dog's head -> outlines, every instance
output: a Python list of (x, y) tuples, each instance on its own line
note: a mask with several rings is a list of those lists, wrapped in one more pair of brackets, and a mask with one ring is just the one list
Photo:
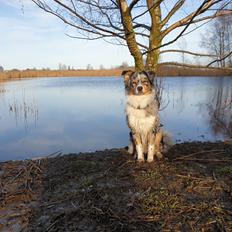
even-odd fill
[(152, 72), (148, 72), (144, 71), (140, 72), (136, 72), (131, 70), (127, 70), (122, 72), (122, 76), (124, 76), (124, 82), (126, 91), (128, 95), (145, 95), (149, 94), (153, 91), (154, 87), (154, 80), (155, 74)]

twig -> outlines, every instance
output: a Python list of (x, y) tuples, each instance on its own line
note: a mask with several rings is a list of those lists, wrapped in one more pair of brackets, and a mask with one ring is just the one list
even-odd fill
[(103, 210), (95, 206), (92, 206), (92, 209), (94, 209), (98, 212), (103, 215), (104, 214)]
[(232, 162), (232, 160), (230, 159), (221, 160), (217, 159), (183, 159), (183, 161), (193, 161), (208, 162)]
[(207, 63), (207, 67), (208, 67), (214, 63), (219, 62), (224, 60), (232, 55), (232, 51), (231, 50), (228, 54), (223, 57), (219, 59), (217, 59), (213, 61), (208, 64)]
[(135, 161), (129, 160), (125, 162), (120, 166), (119, 165), (119, 169), (120, 169), (125, 166), (125, 165), (129, 163), (133, 162)]
[(106, 176), (109, 171), (110, 171), (111, 167), (107, 169), (102, 176), (104, 176), (102, 177)]
[(16, 180), (25, 170), (26, 172), (26, 169), (23, 165), (23, 169), (22, 167), (21, 169), (18, 173), (11, 181), (11, 183), (13, 183), (15, 179)]
[(30, 170), (30, 172), (33, 166), (36, 170), (37, 169), (41, 174), (42, 172), (42, 171), (39, 166), (40, 165), (36, 165), (36, 163), (30, 160), (29, 162), (32, 166)]
[[(23, 215), (21, 211), (20, 213), (14, 213), (0, 216), (0, 218), (10, 218), (21, 217)], [(24, 214), (26, 214), (25, 212)]]
[(211, 153), (216, 152), (223, 152), (224, 154), (224, 150), (209, 150), (207, 151), (201, 151), (197, 152), (187, 155), (180, 157), (178, 157), (172, 160), (173, 161), (179, 160), (183, 160), (183, 159), (191, 157), (195, 155), (207, 153), (210, 153), (213, 152)]
[(51, 230), (53, 227), (58, 221), (59, 220), (54, 221), (46, 230), (46, 232), (52, 231)]
[(62, 154), (62, 150), (58, 150), (58, 151), (52, 153), (46, 156), (46, 158), (49, 158), (55, 155), (58, 156)]
[[(189, 175), (184, 176), (186, 175), (176, 174), (177, 177), (189, 179), (200, 180), (205, 180), (205, 178), (194, 177)], [(209, 179), (211, 180), (207, 180), (210, 181), (214, 182), (217, 180)]]

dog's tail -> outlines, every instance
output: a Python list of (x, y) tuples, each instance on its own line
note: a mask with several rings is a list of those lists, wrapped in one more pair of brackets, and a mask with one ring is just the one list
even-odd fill
[(174, 145), (172, 137), (170, 133), (166, 131), (162, 131), (163, 135), (163, 152), (166, 153), (167, 153), (170, 148)]

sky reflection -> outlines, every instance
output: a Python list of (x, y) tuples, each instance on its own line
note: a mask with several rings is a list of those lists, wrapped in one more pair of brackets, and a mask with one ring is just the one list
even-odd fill
[[(0, 160), (22, 159), (48, 155), (60, 149), (64, 153), (87, 151), (126, 146), (128, 142), (128, 132), (124, 112), (124, 87), (122, 78), (82, 78), (66, 77), (64, 78), (44, 78), (0, 83)], [(168, 104), (161, 113), (162, 122), (165, 129), (172, 134), (175, 142), (198, 140), (204, 141), (209, 140), (213, 141), (227, 138), (231, 136), (231, 106), (230, 102), (232, 98), (232, 78), (196, 77), (172, 77), (163, 79), (164, 87), (163, 99), (164, 105)]]

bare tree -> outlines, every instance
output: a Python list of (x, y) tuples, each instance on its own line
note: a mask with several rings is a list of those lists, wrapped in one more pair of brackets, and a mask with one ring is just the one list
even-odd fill
[(128, 63), (125, 61), (123, 61), (121, 65), (118, 66), (118, 68), (125, 69), (129, 67)]
[[(65, 23), (71, 27), (77, 29), (78, 36), (70, 36), (75, 38), (92, 40), (103, 39), (120, 45), (127, 46), (131, 55), (133, 56), (136, 70), (146, 70), (156, 71), (161, 49), (175, 42), (184, 35), (189, 32), (189, 29), (193, 30), (192, 26), (199, 27), (199, 23), (205, 22), (214, 18), (231, 14), (231, 10), (225, 8), (232, 1), (214, 0), (200, 0), (196, 1), (178, 0), (171, 1), (167, 0), (87, 0), (31, 0), (39, 7), (49, 13), (54, 15), (59, 18)], [(187, 15), (177, 17), (175, 16), (182, 9)], [(168, 36), (172, 37), (169, 41), (164, 43), (164, 39)], [(187, 10), (191, 2), (191, 11)]]
[[(187, 43), (185, 38), (183, 36), (178, 42), (178, 48), (179, 46), (180, 50), (185, 51), (187, 46)], [(182, 63), (185, 63), (185, 54), (183, 51), (181, 54)]]
[(104, 65), (101, 64), (99, 67), (100, 70), (104, 70), (105, 69)]
[(217, 18), (213, 24), (211, 24), (210, 29), (205, 33), (207, 34), (202, 35), (201, 42), (201, 46), (205, 48), (212, 54), (216, 54), (217, 58), (215, 61), (215, 64), (217, 61), (218, 66), (221, 67), (225, 67), (227, 66), (232, 67), (232, 58), (231, 54), (232, 50), (232, 17), (230, 14), (229, 16), (221, 17), (222, 18)]
[(67, 68), (68, 70), (67, 65), (60, 63), (58, 65), (58, 69), (61, 70), (67, 70)]
[(90, 64), (89, 63), (86, 67), (86, 70), (93, 70), (93, 66)]

